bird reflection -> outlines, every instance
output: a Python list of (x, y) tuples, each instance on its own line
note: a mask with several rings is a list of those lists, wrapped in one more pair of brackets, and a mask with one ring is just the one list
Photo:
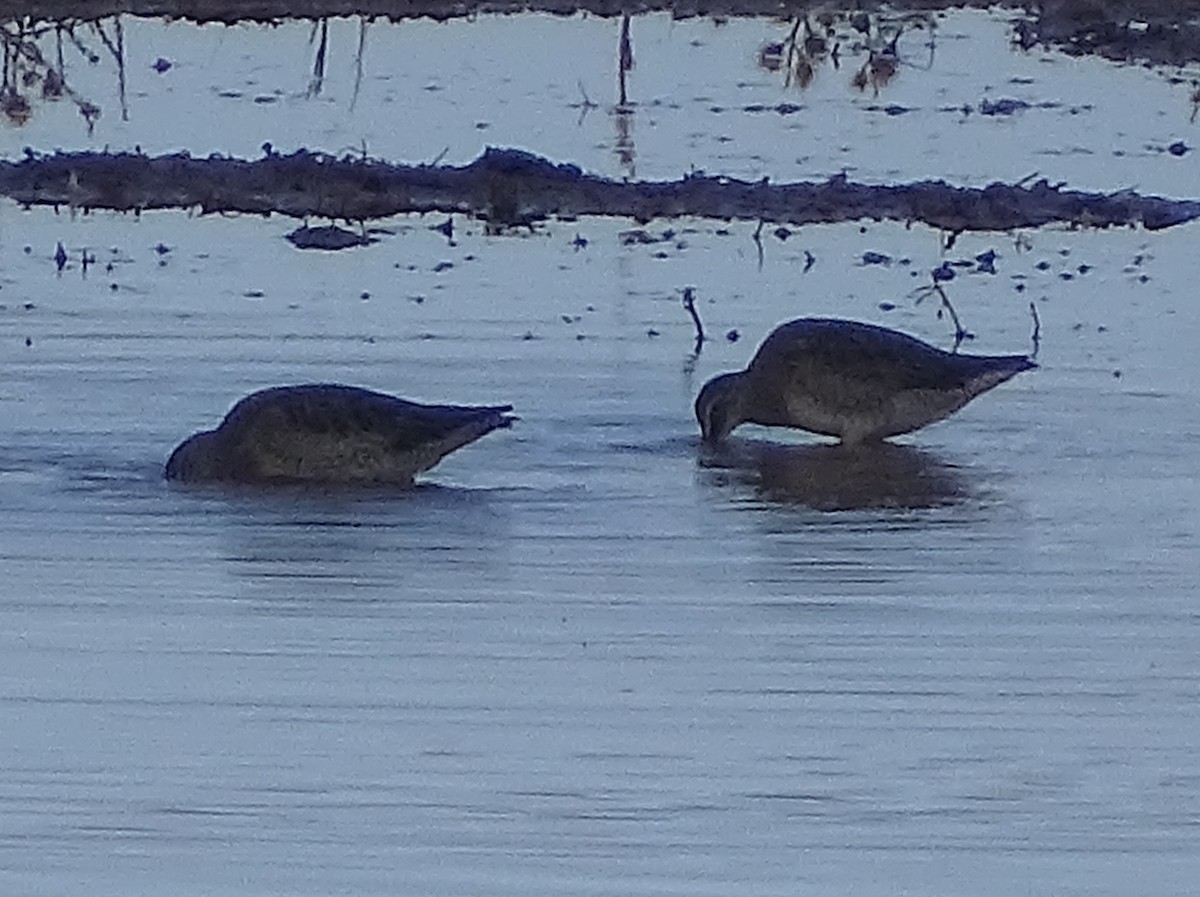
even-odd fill
[(909, 445), (886, 443), (852, 446), (836, 444), (788, 445), (737, 439), (712, 447), (702, 447), (699, 462), (702, 478), (713, 485), (748, 487), (767, 501), (804, 506), (823, 511), (887, 509), (923, 509), (957, 504), (971, 498), (971, 489), (960, 469), (929, 452)]
[(502, 581), (508, 563), (504, 550), (511, 523), (503, 502), (497, 503), (490, 491), (425, 485), (403, 492), (367, 489), (330, 491), (305, 487), (225, 493), (213, 496), (225, 513), (217, 515), (224, 540), (222, 560), (235, 579), (243, 583), (237, 594), (278, 612), (346, 611), (351, 605), (370, 605), (402, 595), (414, 596), (440, 591), (464, 601), (478, 591), (480, 583)]

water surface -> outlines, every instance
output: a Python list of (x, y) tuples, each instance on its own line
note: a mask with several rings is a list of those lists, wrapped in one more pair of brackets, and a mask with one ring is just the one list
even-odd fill
[[(946, 253), (937, 234), (891, 225), (806, 229), (785, 241), (767, 235), (761, 265), (750, 226), (677, 221), (665, 243), (625, 245), (626, 222), (557, 222), (530, 236), (491, 236), (463, 221), (453, 245), (415, 218), (373, 248), (329, 255), (292, 250), (284, 220), (79, 216), (0, 209), (0, 730), (0, 878), (10, 894), (731, 894), (1189, 894), (1200, 871), (1194, 847), (1200, 800), (1197, 582), (1200, 316), (1192, 296), (1193, 232), (1134, 232), (964, 236)], [(834, 314), (893, 325), (948, 347), (951, 327), (911, 293), (937, 264), (997, 250), (997, 275), (962, 272), (950, 291), (980, 353), (1029, 351), (1034, 300), (1041, 323), (1040, 367), (871, 459), (849, 461), (812, 439), (748, 427), (716, 454), (698, 448), (690, 402), (707, 376), (743, 365), (769, 328), (799, 314)], [(355, 383), (429, 401), (514, 402), (521, 422), (449, 457), (413, 492), (174, 489), (160, 480), (161, 463), (180, 438), (215, 423), (239, 395), (266, 385), (321, 380)], [(708, 25), (647, 23), (681, 53), (700, 28), (761, 92), (784, 96), (724, 34)], [(720, 169), (726, 160), (681, 142), (677, 126), (651, 170)], [(168, 28), (180, 66), (244, 38)], [(1096, 62), (1090, 96), (1143, 88), (1153, 77)], [(696, 359), (677, 290), (691, 283), (713, 339)], [(912, 177), (976, 163), (959, 152), (932, 159), (917, 153), (892, 162)], [(513, 30), (507, 21), (419, 27), (474, 42)], [(946, 63), (920, 88), (955, 102), (973, 94)], [(1094, 170), (1108, 188), (1157, 175), (1157, 156), (1143, 167)], [(252, 76), (211, 66), (188, 73), (195, 83)], [(76, 254), (60, 276), (50, 258), (59, 239)], [(873, 123), (845, 121), (866, 154)], [(101, 260), (84, 275), (75, 260), (85, 245)], [(1041, 167), (995, 153), (986, 166)], [(829, 175), (843, 163), (827, 154), (809, 164)], [(865, 252), (887, 252), (892, 264), (862, 264)], [(151, 121), (135, 100), (130, 130)], [(774, 119), (776, 146), (796, 136)]]

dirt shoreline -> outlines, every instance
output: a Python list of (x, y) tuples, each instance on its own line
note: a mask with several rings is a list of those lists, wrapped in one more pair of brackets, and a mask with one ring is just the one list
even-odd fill
[(1, 18), (92, 19), (127, 14), (142, 17), (166, 17), (199, 21), (277, 21), (282, 19), (363, 16), (398, 20), (424, 17), (441, 20), (487, 14), (513, 14), (535, 12), (563, 15), (586, 13), (603, 17), (668, 12), (678, 18), (709, 17), (768, 16), (787, 18), (822, 12), (868, 12), (1000, 7), (1026, 11), (1034, 15), (1089, 24), (1101, 21), (1171, 24), (1200, 15), (1200, 0), (991, 0), (761, 0), (6, 0)]
[(24, 206), (51, 205), (85, 212), (94, 209), (134, 212), (175, 208), (210, 213), (281, 214), (300, 219), (314, 217), (347, 222), (365, 222), (411, 213), (465, 214), (486, 220), (494, 231), (531, 226), (546, 220), (598, 216), (631, 219), (640, 223), (684, 217), (749, 221), (796, 226), (864, 220), (918, 222), (948, 232), (1003, 231), (1057, 224), (1075, 227), (1141, 226), (1153, 231), (1200, 218), (1200, 201), (1145, 196), (1129, 191), (1107, 194), (1073, 191), (1041, 181), (1027, 185), (992, 184), (984, 188), (956, 187), (937, 180), (898, 185), (863, 185), (838, 176), (823, 182), (750, 182), (698, 173), (670, 182), (622, 182), (601, 177), (518, 150), (492, 148), (465, 166), (410, 166), (358, 158), (341, 158), (305, 151), (250, 160), (223, 157), (193, 158), (185, 154), (158, 156), (83, 152), (39, 155), (29, 151), (21, 162), (0, 161), (0, 193)]
[(397, 21), (418, 18), (445, 20), (491, 14), (545, 13), (564, 17), (584, 13), (607, 18), (628, 15), (668, 12), (677, 18), (761, 16), (791, 17), (822, 11), (938, 10), (959, 7), (985, 8), (996, 4), (1024, 8), (1018, 0), (922, 0), (898, 0), (887, 4), (875, 0), (708, 0), (6, 0), (5, 19), (27, 16), (43, 20), (103, 18), (121, 14), (143, 17), (166, 17), (203, 22), (272, 22), (287, 19), (310, 19), (363, 16)]

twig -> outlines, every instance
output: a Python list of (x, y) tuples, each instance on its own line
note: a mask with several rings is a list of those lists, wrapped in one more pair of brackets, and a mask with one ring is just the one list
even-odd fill
[(81, 40), (75, 33), (73, 24), (65, 27), (65, 31), (69, 40), (76, 48), (79, 53), (92, 64), (98, 63), (99, 59), (98, 55), (86, 47)]
[(323, 18), (318, 22), (314, 22), (312, 31), (310, 35), (310, 45), (319, 31), (320, 36), (317, 46), (317, 51), (314, 58), (312, 76), (306, 94), (309, 99), (319, 96), (323, 86), (326, 66), (326, 57), (328, 45), (328, 18)]
[(124, 31), (121, 17), (117, 15), (115, 25), (117, 53), (116, 58), (118, 69), (119, 100), (121, 111), (121, 121), (129, 121), (129, 116), (127, 98), (125, 58), (124, 49)]
[(358, 46), (355, 56), (355, 78), (350, 108), (351, 112), (355, 109), (360, 90), (364, 72), (363, 63), (368, 25), (368, 20), (366, 16), (360, 16), (359, 25), (359, 39)]
[(92, 23), (93, 29), (99, 36), (103, 44), (112, 56), (117, 66), (118, 76), (119, 103), (121, 108), (121, 116), (123, 121), (128, 121), (128, 111), (126, 93), (126, 84), (124, 56), (123, 26), (119, 15), (115, 19), (115, 42), (109, 38), (103, 27), (103, 23), (99, 21)]
[(1040, 347), (1040, 341), (1041, 337), (1040, 328), (1040, 319), (1034, 302), (1030, 300), (1029, 307), (1033, 319), (1034, 327), (1031, 339), (1033, 346), (1033, 350), (1030, 357), (1036, 360)]
[(573, 104), (572, 108), (577, 106), (580, 110), (580, 114), (577, 122), (577, 126), (581, 126), (588, 112), (593, 109), (598, 108), (598, 104), (591, 101), (584, 87), (582, 79), (578, 79), (577, 84), (582, 100), (577, 104)]
[(790, 33), (784, 44), (786, 48), (785, 73), (785, 87), (790, 87), (794, 61), (797, 50), (797, 40), (799, 29), (802, 23), (802, 19), (798, 16), (795, 20)]
[(761, 240), (761, 236), (764, 225), (764, 219), (760, 218), (752, 237), (757, 249), (758, 267), (759, 271), (763, 270), (764, 260), (764, 248)]
[(695, 327), (696, 333), (694, 353), (697, 357), (700, 353), (703, 345), (707, 338), (700, 318), (695, 306), (695, 295), (694, 288), (690, 287), (685, 287), (683, 293), (683, 305), (685, 309), (689, 314)]
[(948, 314), (955, 328), (955, 338), (953, 351), (957, 351), (964, 340), (973, 339), (975, 335), (963, 327), (957, 313), (940, 283), (934, 282), (933, 284), (920, 288), (913, 293), (916, 297), (914, 305), (918, 305), (928, 295), (935, 294), (939, 296), (942, 308), (938, 310), (938, 317), (941, 317), (942, 309)]
[(619, 95), (618, 106), (623, 108), (628, 106), (626, 83), (626, 75), (634, 66), (634, 62), (630, 30), (630, 14), (624, 13), (622, 19), (618, 53), (618, 78)]
[(955, 310), (943, 288), (939, 285), (936, 285), (936, 290), (955, 327), (955, 339), (954, 348), (955, 352), (965, 339), (973, 338), (973, 334), (963, 328), (960, 320)]

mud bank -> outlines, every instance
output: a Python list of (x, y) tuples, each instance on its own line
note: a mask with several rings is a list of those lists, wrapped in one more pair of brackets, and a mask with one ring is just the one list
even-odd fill
[[(984, 8), (998, 4), (984, 0), (895, 0), (889, 3), (862, 0), (702, 0), (556, 0), (9, 0), (5, 5), (4, 18), (32, 17), (43, 20), (104, 18), (122, 13), (142, 17), (167, 17), (201, 22), (278, 21), (285, 19), (361, 16), (399, 20), (418, 18), (445, 20), (485, 14), (517, 14), (533, 12), (564, 16), (586, 13), (603, 17), (668, 12), (677, 18), (757, 16), (790, 17), (823, 11), (933, 10), (965, 7)], [(1006, 4), (1018, 9), (1025, 6), (1015, 1)]]
[(1033, 15), (1017, 20), (1014, 26), (1015, 43), (1026, 49), (1039, 45), (1055, 48), (1073, 55), (1097, 55), (1120, 62), (1135, 61), (1159, 65), (1184, 65), (1200, 60), (1200, 7), (1190, 2), (1168, 2), (1164, 0), (1144, 0), (1140, 2), (1106, 2), (1102, 0), (1045, 0), (1035, 6)]
[(271, 153), (256, 161), (213, 156), (202, 160), (184, 154), (154, 157), (130, 154), (64, 153), (43, 156), (30, 152), (19, 162), (0, 161), (0, 193), (21, 204), (124, 211), (176, 208), (211, 213), (282, 214), (297, 218), (318, 217), (347, 221), (367, 221), (408, 213), (459, 213), (486, 219), (496, 230), (582, 216), (621, 217), (644, 223), (661, 218), (692, 217), (798, 225), (868, 219), (919, 222), (948, 232), (1009, 230), (1055, 224), (1085, 227), (1142, 226), (1155, 231), (1200, 217), (1200, 202), (1139, 195), (1131, 191), (1108, 194), (1073, 191), (1041, 181), (1026, 186), (999, 184), (965, 189), (934, 180), (895, 186), (854, 183), (841, 176), (823, 182), (753, 183), (700, 173), (669, 182), (624, 182), (603, 178), (520, 151), (491, 148), (473, 162), (462, 167), (397, 165), (369, 159), (340, 158), (304, 151), (285, 156)]

